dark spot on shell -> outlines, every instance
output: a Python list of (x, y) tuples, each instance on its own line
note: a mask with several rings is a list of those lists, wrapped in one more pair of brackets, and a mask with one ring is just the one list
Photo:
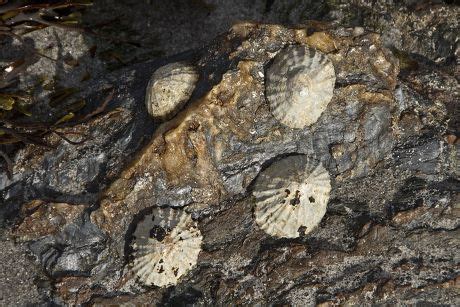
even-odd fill
[(158, 273), (163, 273), (164, 271), (164, 267), (161, 265), (158, 271)]
[(299, 236), (301, 237), (305, 236), (305, 231), (306, 233), (307, 227), (305, 226), (300, 226), (298, 229)]
[(172, 269), (174, 276), (177, 276), (179, 268), (172, 268)]
[(307, 199), (309, 199), (310, 203), (314, 203), (315, 201), (314, 197), (312, 196), (311, 196)]
[(298, 190), (296, 190), (295, 195), (293, 199), (291, 199), (290, 204), (290, 205), (294, 206), (300, 204), (300, 191)]
[(154, 238), (160, 242), (163, 241), (164, 237), (165, 237), (167, 232), (166, 233), (165, 229), (157, 225), (154, 225), (152, 229), (150, 231), (150, 238)]

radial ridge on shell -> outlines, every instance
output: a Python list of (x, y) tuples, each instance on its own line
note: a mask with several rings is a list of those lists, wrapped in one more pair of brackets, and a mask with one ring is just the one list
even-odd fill
[(183, 62), (175, 62), (158, 68), (152, 75), (147, 87), (146, 92), (145, 103), (149, 114), (155, 119), (164, 120), (172, 118), (185, 104), (190, 98), (193, 92), (199, 76), (194, 66)]
[(277, 237), (295, 238), (309, 233), (317, 226), (325, 214), (331, 188), (329, 174), (321, 163), (304, 155), (295, 155), (286, 157), (274, 162), (259, 174), (254, 184), (253, 195), (256, 199), (255, 210), (255, 219), (258, 226), (270, 235)]
[(193, 221), (190, 215), (180, 209), (164, 208), (157, 208), (150, 214), (145, 216), (143, 220), (138, 224), (133, 234), (134, 238), (132, 244), (134, 259), (132, 263), (132, 269), (139, 281), (148, 286), (153, 285), (160, 287), (176, 284), (180, 278), (193, 268), (197, 262), (198, 256), (201, 250), (202, 236), (195, 221)]
[(290, 45), (283, 49), (276, 55), (271, 64), (267, 69), (266, 78), (266, 95), (270, 108), (270, 110), (274, 117), (283, 124), (292, 128), (302, 128), (311, 125), (317, 121), (333, 97), (333, 92), (335, 84), (335, 73), (333, 64), (325, 54), (315, 49), (306, 46), (298, 45)]

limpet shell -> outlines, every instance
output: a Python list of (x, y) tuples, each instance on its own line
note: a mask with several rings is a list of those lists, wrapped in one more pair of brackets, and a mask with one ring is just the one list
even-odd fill
[(329, 174), (322, 164), (304, 155), (296, 155), (287, 157), (274, 162), (259, 174), (254, 183), (253, 195), (256, 199), (255, 210), (255, 219), (258, 226), (270, 235), (277, 237), (295, 238), (309, 233), (317, 226), (325, 214), (331, 188)]
[(333, 96), (333, 91), (335, 84), (335, 73), (333, 64), (325, 54), (315, 49), (299, 45), (291, 45), (279, 52), (275, 57), (272, 63), (267, 69), (266, 90), (266, 96), (269, 103), (270, 109), (275, 118), (285, 125), (292, 128), (302, 128), (311, 125), (316, 122), (326, 108)]
[(193, 221), (190, 215), (180, 209), (164, 208), (155, 208), (151, 214), (145, 216), (143, 220), (138, 224), (133, 235), (134, 239), (132, 244), (134, 259), (132, 263), (132, 270), (137, 276), (139, 281), (146, 285), (153, 285), (161, 287), (176, 284), (181, 276), (185, 274), (195, 266), (197, 262), (198, 256), (201, 250), (202, 236), (195, 221)]
[(199, 75), (194, 66), (183, 62), (175, 62), (158, 68), (153, 74), (147, 86), (145, 102), (148, 112), (154, 119), (163, 120), (172, 118), (184, 105), (190, 98), (193, 92), (198, 79)]

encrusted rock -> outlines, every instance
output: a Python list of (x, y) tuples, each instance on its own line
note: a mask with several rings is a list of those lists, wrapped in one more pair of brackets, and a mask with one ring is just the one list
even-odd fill
[(74, 205), (63, 203), (52, 203), (39, 200), (35, 200), (23, 205), (21, 214), (26, 218), (14, 229), (13, 234), (21, 240), (35, 240), (45, 236), (55, 234), (62, 230), (66, 225), (74, 222), (82, 213), (85, 207), (81, 205)]
[[(205, 48), (168, 59), (169, 63), (195, 63), (201, 79), (186, 102), (161, 123), (153, 126), (143, 104), (148, 75), (165, 62), (146, 63), (116, 73), (109, 79), (116, 83), (115, 108), (96, 121), (72, 128), (90, 133), (88, 143), (72, 146), (57, 142), (58, 149), (36, 154), (39, 158), (27, 159), (35, 148), (26, 146), (15, 167), (13, 182), (1, 181), (10, 187), (2, 192), (13, 207), (7, 207), (12, 217), (17, 205), (38, 198), (87, 206), (78, 218), (30, 242), (30, 248), (47, 274), (53, 278), (56, 301), (77, 305), (117, 297), (119, 302), (128, 301), (147, 304), (248, 305), (315, 303), (345, 304), (359, 298), (370, 304), (408, 302), (423, 292), (433, 294), (423, 300), (429, 302), (455, 304), (455, 279), (459, 274), (456, 250), (458, 243), (458, 210), (454, 210), (458, 183), (455, 166), (456, 144), (448, 127), (447, 113), (443, 103), (455, 96), (456, 79), (428, 61), (419, 63), (419, 70), (400, 72), (399, 59), (382, 42), (381, 36), (365, 28), (359, 29), (324, 23), (311, 22), (294, 28), (252, 23), (239, 24)], [(323, 54), (333, 65), (335, 76), (332, 95), (320, 116), (294, 129), (274, 117), (267, 92), (270, 68), (291, 47)], [(144, 238), (156, 224), (146, 217), (140, 224), (138, 217), (153, 209), (163, 212), (177, 212), (186, 217), (183, 228), (193, 234), (193, 260), (175, 275), (161, 276), (160, 250), (174, 252), (176, 246), (164, 244), (181, 222), (160, 240)], [(310, 208), (296, 221), (282, 214), (271, 220), (265, 213), (277, 207), (297, 212)], [(263, 192), (277, 190), (275, 199), (284, 202), (282, 207), (264, 200)], [(19, 169), (32, 166), (35, 170), (19, 179)], [(177, 267), (179, 258), (170, 258), (167, 272)], [(290, 228), (274, 227), (279, 216)], [(314, 177), (323, 179), (318, 189)], [(280, 188), (270, 188), (278, 180)], [(266, 228), (272, 236), (259, 230)], [(152, 234), (160, 239), (159, 231)]]

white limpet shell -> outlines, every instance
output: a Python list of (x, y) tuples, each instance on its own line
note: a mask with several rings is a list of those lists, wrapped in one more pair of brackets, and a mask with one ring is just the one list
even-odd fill
[(202, 236), (195, 221), (193, 221), (190, 215), (180, 209), (164, 208), (157, 208), (150, 214), (145, 216), (143, 221), (138, 224), (134, 233), (134, 242), (132, 245), (134, 252), (134, 259), (132, 263), (132, 270), (137, 276), (140, 282), (148, 286), (153, 285), (160, 287), (175, 285), (179, 279), (196, 265), (199, 254), (201, 250)]
[(286, 157), (273, 163), (259, 174), (254, 185), (253, 194), (256, 198), (255, 213), (256, 222), (260, 228), (272, 236), (279, 237), (295, 238), (310, 232), (318, 225), (325, 214), (331, 189), (329, 174), (322, 164), (304, 155), (295, 155)]
[(153, 74), (148, 84), (146, 92), (145, 103), (149, 114), (155, 119), (164, 120), (172, 118), (184, 105), (190, 98), (195, 88), (199, 75), (194, 66), (183, 62), (175, 62), (158, 68)]
[(333, 64), (325, 54), (315, 49), (299, 45), (290, 45), (278, 53), (275, 57), (272, 64), (267, 68), (266, 90), (266, 94), (270, 107), (270, 109), (275, 118), (285, 125), (292, 128), (301, 128), (311, 125), (316, 122), (326, 108), (333, 96), (333, 92), (335, 84), (335, 73)]

